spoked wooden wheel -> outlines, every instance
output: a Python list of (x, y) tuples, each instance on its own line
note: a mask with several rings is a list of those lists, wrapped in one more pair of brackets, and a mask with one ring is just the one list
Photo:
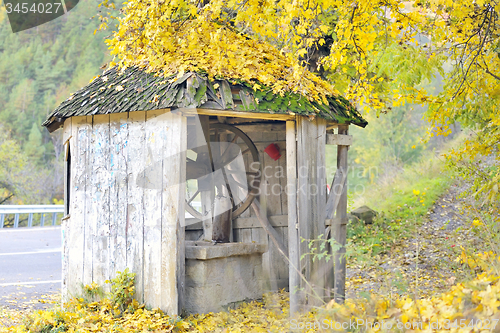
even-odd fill
[(249, 207), (259, 191), (261, 175), (261, 164), (256, 146), (246, 134), (236, 127), (225, 124), (210, 124), (210, 158), (204, 158), (192, 151), (188, 151), (188, 175), (190, 170), (204, 169), (205, 177), (187, 176), (186, 197), (186, 211), (197, 219), (202, 220), (207, 219), (207, 212), (201, 203), (203, 195), (207, 195), (213, 199), (215, 195), (220, 195), (224, 191), (228, 192), (231, 199), (233, 219), (239, 216)]

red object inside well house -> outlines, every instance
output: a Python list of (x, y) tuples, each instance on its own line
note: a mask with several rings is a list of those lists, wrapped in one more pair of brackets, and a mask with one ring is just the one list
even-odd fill
[(269, 145), (263, 150), (275, 161), (277, 160), (281, 157), (280, 150), (279, 146), (277, 144), (273, 143)]

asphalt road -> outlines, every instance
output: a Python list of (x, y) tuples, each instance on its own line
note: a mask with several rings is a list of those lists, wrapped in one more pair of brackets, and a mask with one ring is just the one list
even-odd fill
[(13, 308), (21, 308), (32, 307), (37, 308), (46, 307), (37, 300), (49, 295), (60, 292), (61, 286), (62, 263), (61, 244), (61, 227), (34, 227), (32, 228), (0, 229), (0, 306), (7, 306)]

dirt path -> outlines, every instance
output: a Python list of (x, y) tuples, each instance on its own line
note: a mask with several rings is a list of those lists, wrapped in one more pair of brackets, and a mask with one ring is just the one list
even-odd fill
[(423, 223), (412, 236), (394, 245), (389, 254), (381, 256), (373, 261), (368, 269), (353, 265), (347, 268), (347, 297), (354, 298), (366, 296), (366, 292), (388, 296), (396, 294), (402, 295), (406, 294), (416, 298), (439, 294), (455, 283), (459, 267), (455, 260), (460, 252), (460, 247), (467, 238), (467, 232), (470, 220), (465, 214), (464, 204), (467, 198), (460, 198), (460, 194), (465, 190), (467, 185), (459, 185), (455, 184), (437, 201), (429, 212)]

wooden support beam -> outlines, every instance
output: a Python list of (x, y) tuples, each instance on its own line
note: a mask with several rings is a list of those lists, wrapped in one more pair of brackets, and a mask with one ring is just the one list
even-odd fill
[[(232, 221), (232, 229), (240, 229), (261, 228), (261, 224), (256, 217), (238, 217)], [(274, 216), (269, 216), (267, 217), (269, 221), (274, 228), (279, 227), (288, 227), (288, 215), (276, 215)], [(201, 221), (194, 218), (189, 218), (191, 219), (186, 219), (186, 230), (201, 230), (203, 229)]]
[(303, 117), (297, 117), (297, 154), (296, 158), (298, 179), (297, 186), (297, 202), (299, 237), (308, 241), (300, 242), (300, 269), (310, 283), (305, 282), (300, 286), (306, 289), (308, 306), (318, 306), (322, 304), (325, 293), (325, 280), (326, 260), (314, 258), (314, 254), (310, 254), (309, 241), (319, 241), (319, 236), (325, 234), (326, 188), (326, 172), (325, 159), (326, 123), (324, 119), (316, 118), (313, 122)]
[(333, 129), (336, 129), (340, 126), (347, 125), (345, 124), (340, 124), (335, 121), (331, 120), (328, 120), (326, 126), (326, 130), (329, 131)]
[(300, 242), (298, 230), (297, 211), (297, 190), (296, 145), (295, 121), (286, 121), (286, 154), (287, 176), (287, 185), (286, 190), (288, 205), (288, 235), (289, 269), (290, 313), (291, 316), (298, 311), (302, 296), (299, 290), (300, 286), (300, 257), (299, 250)]
[(226, 118), (226, 123), (234, 125), (240, 124), (261, 123), (262, 121), (262, 119), (255, 118), (257, 119), (242, 118), (228, 117), (230, 118)]
[[(226, 185), (219, 185), (219, 192), (215, 198), (214, 206), (213, 227), (213, 235), (212, 239), (213, 241), (225, 243), (230, 242), (232, 231), (232, 202), (230, 198), (232, 197), (230, 187)], [(219, 147), (214, 147), (212, 150), (214, 160), (219, 160), (229, 145), (228, 134), (223, 131), (216, 140), (219, 142)], [(226, 172), (222, 167), (222, 172), (225, 184), (229, 184)]]
[[(201, 193), (202, 212), (206, 218), (203, 221), (204, 239), (211, 242), (213, 235), (213, 207), (215, 194), (214, 191), (214, 185), (211, 177), (198, 182), (198, 188)], [(196, 132), (196, 135), (203, 135), (204, 137), (203, 141), (207, 143), (206, 148), (204, 147), (198, 152), (197, 161), (203, 165), (209, 165), (209, 170), (211, 174), (213, 171), (213, 165), (210, 141), (209, 120), (209, 116), (205, 115), (200, 115), (199, 120), (201, 127), (202, 133)]]
[(346, 182), (347, 176), (347, 172), (342, 168), (338, 168), (334, 176), (332, 183), (330, 192), (326, 206), (326, 214), (325, 219), (331, 219), (333, 215), (336, 210), (342, 194), (344, 186)]
[(342, 224), (347, 225), (348, 221), (348, 218), (341, 219), (335, 218), (331, 219), (326, 219), (325, 222), (325, 226), (334, 226), (338, 224)]
[[(325, 146), (326, 128), (326, 120), (318, 118), (316, 121), (316, 139), (311, 147), (315, 150), (312, 156), (314, 161), (311, 165), (311, 171), (312, 175), (310, 177), (315, 180), (311, 183), (314, 185), (311, 189), (311, 196), (312, 206), (315, 211), (311, 238), (318, 240), (325, 234), (325, 219), (327, 195), (326, 156)], [(311, 282), (313, 283), (314, 293), (309, 304), (314, 305), (322, 305), (325, 300), (326, 279), (326, 272), (328, 268), (328, 264), (325, 258), (315, 257), (312, 263)], [(321, 252), (317, 250), (317, 255)], [(317, 190), (313, 192), (315, 187)]]
[[(345, 246), (346, 242), (346, 224), (339, 223), (332, 226), (333, 236), (338, 244), (342, 247), (334, 254), (334, 291), (335, 301), (342, 304), (345, 300), (346, 261), (346, 250)], [(343, 222), (347, 217), (347, 185), (344, 184), (337, 207), (335, 218)], [(349, 146), (343, 145), (339, 145), (337, 155), (337, 168), (343, 170), (347, 175), (348, 165), (348, 152)], [(348, 135), (348, 126), (339, 126), (338, 131), (340, 135)]]
[(327, 134), (326, 137), (326, 144), (329, 145), (340, 145), (347, 146), (352, 145), (353, 139), (354, 138), (350, 135), (334, 134)]
[[(239, 217), (233, 221), (233, 229), (241, 229), (256, 228), (260, 228), (261, 225), (258, 219), (254, 217), (244, 217), (246, 218)], [(287, 215), (279, 215), (275, 216), (269, 216), (267, 217), (271, 224), (274, 228), (279, 227), (287, 227), (288, 223), (288, 219)]]
[(180, 108), (171, 112), (181, 112), (184, 116), (207, 115), (229, 117), (247, 118), (254, 119), (284, 120), (294, 120), (296, 115), (282, 114), (273, 114), (261, 112), (257, 113), (253, 112), (249, 112), (228, 110), (222, 110), (199, 108)]
[[(186, 301), (185, 296), (185, 190), (183, 181), (186, 177), (186, 171), (184, 161), (186, 160), (187, 138), (187, 119), (184, 117), (180, 117), (175, 120), (177, 125), (176, 131), (173, 135), (173, 141), (177, 137), (179, 141), (179, 147), (180, 155), (178, 160), (179, 164), (178, 185), (177, 189), (179, 193), (178, 198), (177, 220), (175, 225), (177, 237), (177, 254), (176, 258), (177, 264), (176, 270), (177, 290), (178, 301), (177, 306), (177, 314), (181, 314), (185, 306)], [(164, 196), (164, 205), (168, 201)], [(163, 171), (168, 172), (168, 170)]]
[(285, 132), (286, 128), (285, 124), (281, 123), (263, 123), (261, 124), (237, 124), (233, 125), (240, 129), (244, 132), (246, 133), (257, 132), (267, 132), (265, 133), (274, 132)]

